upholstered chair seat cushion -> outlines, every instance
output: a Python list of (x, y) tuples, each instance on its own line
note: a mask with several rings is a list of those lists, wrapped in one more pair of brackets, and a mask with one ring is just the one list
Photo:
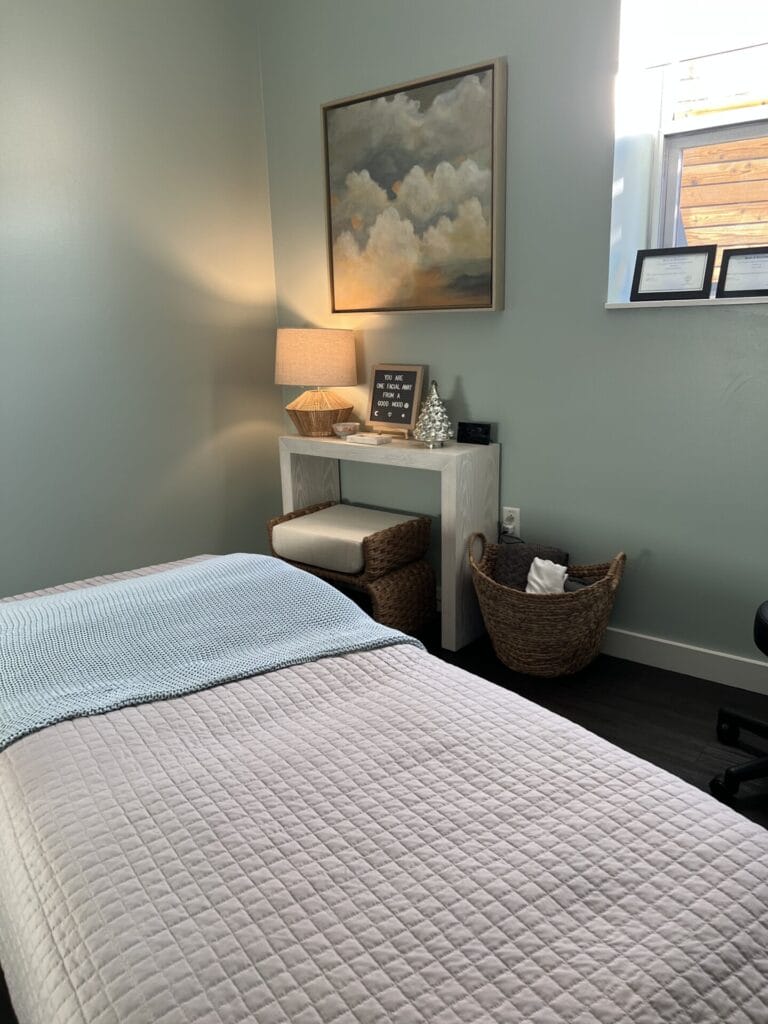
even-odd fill
[(363, 541), (368, 536), (412, 520), (416, 517), (344, 504), (338, 504), (274, 525), (272, 532), (272, 544), (275, 554), (288, 560), (347, 574), (361, 573), (364, 567)]

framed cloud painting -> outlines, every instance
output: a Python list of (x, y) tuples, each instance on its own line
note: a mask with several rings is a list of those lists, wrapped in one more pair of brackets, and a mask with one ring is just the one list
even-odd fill
[(502, 59), (493, 61), (324, 105), (325, 146), (330, 279), (333, 312), (472, 309), (503, 309), (504, 183), (506, 68)]

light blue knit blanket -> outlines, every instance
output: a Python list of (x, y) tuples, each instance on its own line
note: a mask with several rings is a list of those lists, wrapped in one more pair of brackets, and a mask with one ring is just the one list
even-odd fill
[(0, 605), (0, 750), (25, 735), (61, 721), (184, 694), (319, 658), (418, 641), (376, 623), (350, 600), (323, 581), (275, 559), (256, 555), (235, 553), (149, 575)]

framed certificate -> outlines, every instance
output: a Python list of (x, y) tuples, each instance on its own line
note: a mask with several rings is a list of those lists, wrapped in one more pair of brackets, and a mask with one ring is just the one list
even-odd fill
[(642, 250), (638, 251), (629, 301), (650, 301), (709, 298), (711, 289), (716, 250), (716, 245), (703, 245), (698, 246)]
[(716, 297), (741, 297), (768, 296), (768, 245), (758, 247), (725, 249), (716, 292)]

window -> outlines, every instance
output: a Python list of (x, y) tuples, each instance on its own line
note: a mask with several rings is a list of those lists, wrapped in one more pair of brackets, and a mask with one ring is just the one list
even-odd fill
[(616, 131), (608, 302), (627, 302), (636, 252), (642, 248), (718, 244), (714, 288), (725, 247), (768, 245), (768, 4), (760, 11), (748, 0), (733, 0), (728, 9), (705, 0), (676, 2), (673, 19), (660, 0), (623, 0), (620, 63), (616, 99)]
[(665, 141), (658, 238), (660, 246), (718, 244), (714, 275), (716, 283), (724, 247), (768, 245), (768, 122), (669, 135)]

